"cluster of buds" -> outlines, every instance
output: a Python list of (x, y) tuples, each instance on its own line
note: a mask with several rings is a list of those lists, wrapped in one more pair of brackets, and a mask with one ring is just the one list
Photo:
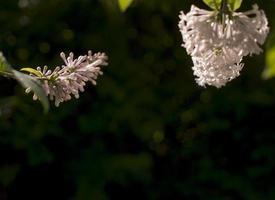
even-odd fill
[[(60, 67), (56, 67), (54, 70), (50, 70), (46, 65), (44, 68), (38, 67), (36, 73), (31, 73), (30, 75), (35, 77), (41, 81), (42, 87), (49, 98), (54, 101), (56, 106), (59, 106), (60, 103), (70, 100), (72, 97), (79, 98), (79, 91), (83, 93), (85, 84), (89, 81), (96, 86), (96, 81), (98, 76), (103, 74), (100, 67), (107, 65), (107, 56), (103, 53), (99, 53), (93, 54), (90, 50), (87, 55), (79, 56), (78, 58), (74, 58), (74, 54), (70, 53), (68, 57), (62, 52), (60, 55), (63, 60), (65, 64)], [(31, 88), (27, 88), (26, 91), (28, 94), (31, 90)], [(34, 93), (33, 99), (35, 100), (38, 98)]]
[(234, 12), (224, 2), (220, 10), (209, 11), (192, 6), (191, 11), (185, 15), (182, 11), (180, 14), (179, 28), (183, 39), (183, 47), (185, 47), (188, 54), (192, 57), (194, 74), (196, 77), (196, 82), (201, 86), (211, 85), (219, 88), (238, 76), (244, 65), (242, 62), (243, 57), (248, 55), (259, 54), (262, 50), (260, 47), (265, 41), (269, 31), (268, 22), (266, 17), (264, 11), (258, 9), (258, 5), (254, 5), (252, 10), (245, 12)]

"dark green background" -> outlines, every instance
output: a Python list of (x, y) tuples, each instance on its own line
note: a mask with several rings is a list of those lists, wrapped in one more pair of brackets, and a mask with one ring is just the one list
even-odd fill
[[(52, 105), (49, 113), (45, 116), (39, 103), (33, 101), (15, 81), (0, 77), (0, 200), (34, 199), (39, 200), (99, 200), (103, 199), (152, 200), (202, 199), (217, 200), (236, 200), (240, 199), (271, 200), (275, 199), (275, 124), (275, 79), (263, 80), (261, 74), (265, 66), (264, 54), (244, 59), (245, 65), (240, 77), (234, 80), (222, 89), (200, 87), (196, 85), (192, 72), (192, 61), (181, 46), (181, 36), (177, 27), (179, 10), (189, 11), (191, 4), (206, 8), (199, 0), (138, 0), (123, 14), (119, 10), (115, 0), (21, 0), (0, 0), (0, 48), (14, 68), (42, 66), (46, 64), (51, 67), (63, 64), (58, 53), (74, 51), (78, 56), (89, 50), (106, 52), (109, 57), (109, 66), (103, 68), (104, 76), (100, 77), (97, 87), (89, 85), (79, 99), (64, 103), (58, 109)], [(275, 0), (254, 1), (244, 0), (241, 10), (249, 10), (255, 1), (265, 10), (271, 25), (275, 23)]]

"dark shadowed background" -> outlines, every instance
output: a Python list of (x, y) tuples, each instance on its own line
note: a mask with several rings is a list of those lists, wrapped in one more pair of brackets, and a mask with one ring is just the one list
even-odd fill
[[(196, 85), (192, 72), (192, 61), (181, 46), (182, 39), (177, 27), (179, 10), (189, 11), (191, 4), (206, 8), (200, 0), (137, 0), (125, 13), (121, 13), (115, 0), (0, 0), (0, 48), (14, 68), (44, 66), (54, 67), (63, 64), (58, 54), (62, 51), (67, 53), (71, 51), (78, 55), (84, 54), (89, 50), (106, 52), (109, 57), (109, 66), (103, 68), (104, 76), (100, 77), (96, 87), (89, 84), (79, 99), (64, 103), (57, 109), (53, 104), (49, 113), (44, 115), (40, 104), (32, 100), (14, 80), (0, 78), (0, 200), (15, 200), (22, 199), (49, 200), (54, 199), (63, 200), (148, 200), (175, 200), (180, 199), (197, 200), (234, 200), (238, 199), (261, 200), (275, 200), (275, 79), (264, 80), (261, 75), (265, 66), (265, 51), (262, 55), (247, 58), (241, 76), (220, 90), (212, 87), (202, 88)], [(271, 25), (275, 23), (275, 0), (261, 0), (255, 1), (245, 0), (240, 10), (247, 10), (256, 2), (266, 13)]]

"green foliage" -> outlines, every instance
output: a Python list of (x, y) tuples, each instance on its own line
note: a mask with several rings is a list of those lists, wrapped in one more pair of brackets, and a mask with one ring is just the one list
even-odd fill
[(42, 77), (43, 75), (41, 72), (35, 69), (31, 68), (21, 68), (20, 71), (27, 72), (34, 75), (38, 77)]
[[(38, 98), (41, 102), (45, 113), (48, 112), (49, 108), (49, 104), (48, 99), (42, 87), (40, 82), (36, 79), (35, 78), (28, 75), (22, 73), (16, 70), (12, 69), (6, 59), (2, 53), (1, 51), (0, 54), (0, 72), (4, 73), (5, 74), (9, 77), (11, 78), (15, 78), (24, 88), (30, 88)], [(36, 77), (40, 77), (42, 76), (41, 72), (38, 71), (32, 68), (22, 68), (21, 71), (27, 72), (31, 74), (38, 76)]]
[[(38, 104), (33, 102), (30, 97), (22, 94), (22, 88), (12, 80), (0, 78), (0, 157), (0, 199), (44, 199), (79, 200), (124, 199), (137, 200), (196, 199), (217, 200), (240, 199), (271, 200), (275, 199), (274, 186), (275, 151), (274, 142), (275, 78), (265, 81), (259, 78), (264, 63), (265, 53), (244, 59), (245, 65), (239, 77), (220, 90), (211, 87), (201, 88), (196, 85), (192, 70), (192, 61), (181, 46), (182, 39), (177, 26), (178, 21), (177, 12), (181, 10), (189, 10), (192, 4), (202, 7), (203, 2), (196, 0), (151, 0), (137, 1), (138, 5), (128, 10), (127, 16), (118, 11), (117, 0), (49, 0), (45, 1), (28, 1), (28, 5), (18, 1), (2, 1), (0, 8), (0, 21), (1, 27), (0, 46), (14, 66), (38, 66), (47, 63), (50, 67), (60, 62), (59, 53), (72, 51), (81, 56), (89, 49), (95, 52), (104, 51), (110, 58), (109, 66), (103, 69), (105, 75), (100, 77), (96, 87), (87, 86), (78, 100), (73, 99), (57, 108), (53, 107), (47, 115), (42, 115)], [(265, 11), (272, 28), (275, 21), (274, 11), (275, 2), (271, 0), (254, 0)], [(243, 1), (243, 8), (251, 8), (251, 1)]]
[(241, 5), (243, 0), (228, 0), (228, 2), (230, 9), (234, 11), (240, 8)]
[(263, 78), (267, 79), (271, 78), (275, 76), (275, 36), (274, 31), (270, 36), (267, 44), (266, 55), (266, 67), (263, 73)]
[[(215, 10), (220, 10), (222, 2), (224, 1), (222, 0), (203, 0), (204, 2), (205, 3), (211, 8)], [(238, 7), (239, 9), (242, 3), (242, 0), (227, 0), (227, 2), (231, 10), (235, 11), (236, 9), (237, 11)]]
[(51, 161), (53, 160), (53, 156), (51, 152), (49, 152), (49, 151), (45, 146), (38, 143), (33, 142), (28, 145), (28, 150), (27, 148), (29, 158), (29, 162), (31, 166), (36, 166), (42, 163), (52, 162)]
[(12, 72), (14, 75), (16, 80), (25, 88), (30, 88), (38, 98), (41, 102), (43, 106), (44, 110), (44, 112), (48, 112), (49, 108), (49, 104), (47, 96), (46, 96), (45, 92), (42, 87), (41, 83), (35, 78), (28, 75), (22, 73), (16, 70), (12, 70)]
[(222, 0), (203, 0), (203, 2), (211, 8), (215, 10), (219, 10), (221, 6)]
[(119, 8), (120, 6), (121, 11), (123, 11), (123, 12), (127, 10), (128, 7), (132, 4), (133, 0), (118, 0)]
[(5, 72), (10, 66), (3, 54), (4, 53), (0, 52), (0, 72)]
[[(86, 151), (80, 161), (76, 161), (72, 164), (71, 168), (76, 170), (78, 186), (76, 194), (76, 200), (87, 199), (97, 199), (101, 197), (100, 199), (108, 199), (103, 191), (104, 191), (104, 188), (108, 182), (115, 181), (123, 185), (126, 185), (129, 179), (136, 181), (140, 181), (147, 185), (151, 181), (151, 177), (148, 172), (149, 172), (152, 166), (152, 158), (146, 154), (141, 153), (136, 155), (132, 154), (110, 155), (103, 151), (98, 152), (98, 148), (91, 148)], [(96, 151), (98, 154), (95, 154)]]
[(0, 183), (1, 183), (6, 186), (7, 186), (13, 182), (16, 177), (16, 175), (18, 172), (20, 168), (20, 166), (18, 165), (5, 165), (0, 167)]

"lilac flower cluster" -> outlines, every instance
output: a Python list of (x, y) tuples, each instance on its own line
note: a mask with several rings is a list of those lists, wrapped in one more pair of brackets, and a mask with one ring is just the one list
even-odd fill
[[(56, 67), (53, 71), (46, 66), (42, 69), (38, 66), (37, 71), (42, 75), (36, 78), (42, 81), (42, 86), (49, 99), (55, 101), (55, 105), (57, 106), (61, 103), (69, 100), (74, 96), (75, 98), (79, 98), (79, 91), (82, 92), (84, 91), (84, 87), (89, 80), (92, 84), (96, 85), (96, 81), (98, 76), (103, 74), (100, 67), (107, 65), (107, 56), (103, 53), (99, 53), (93, 54), (90, 50), (87, 55), (79, 56), (78, 58), (74, 58), (74, 54), (70, 53), (68, 57), (62, 52), (60, 55), (63, 60), (65, 64), (60, 67)], [(30, 92), (29, 87), (25, 92)], [(34, 99), (38, 99), (37, 98), (34, 94)]]
[(241, 62), (244, 56), (261, 53), (262, 50), (259, 45), (262, 45), (265, 41), (269, 31), (268, 22), (263, 10), (258, 9), (258, 5), (254, 5), (252, 10), (245, 12), (235, 12), (228, 9), (227, 12), (217, 11), (208, 11), (192, 6), (191, 11), (185, 15), (182, 11), (179, 17), (180, 17), (179, 27), (183, 40), (183, 47), (185, 47), (187, 52), (192, 58), (194, 65), (192, 68), (196, 77), (196, 81), (200, 86), (211, 85), (220, 88), (239, 75), (244, 65)]

